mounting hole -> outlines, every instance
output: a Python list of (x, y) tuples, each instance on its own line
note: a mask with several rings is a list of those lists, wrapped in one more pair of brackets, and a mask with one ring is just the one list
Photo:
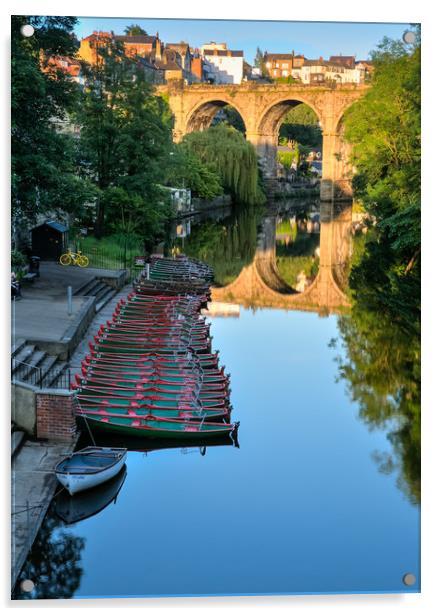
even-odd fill
[(21, 585), (20, 585), (23, 592), (30, 593), (34, 589), (35, 585), (33, 581), (28, 579), (26, 579), (21, 582)]
[(403, 583), (407, 586), (411, 586), (415, 584), (416, 580), (416, 579), (415, 575), (411, 573), (408, 573), (403, 576)]
[(403, 35), (403, 41), (407, 44), (413, 44), (415, 41), (415, 33), (412, 31), (405, 31)]
[(20, 28), (21, 34), (25, 37), (30, 37), (34, 34), (35, 30), (33, 26), (29, 24), (25, 24)]

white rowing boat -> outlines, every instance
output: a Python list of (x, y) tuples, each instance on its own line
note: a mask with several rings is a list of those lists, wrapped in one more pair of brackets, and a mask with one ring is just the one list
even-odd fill
[(122, 468), (125, 463), (128, 449), (122, 448), (94, 447), (87, 447), (70, 455), (57, 464), (55, 468), (55, 473), (59, 481), (68, 491), (72, 495), (84, 490), (92, 488), (114, 477)]

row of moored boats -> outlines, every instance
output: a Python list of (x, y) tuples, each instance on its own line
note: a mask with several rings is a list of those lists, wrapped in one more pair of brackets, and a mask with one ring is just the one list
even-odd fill
[(91, 430), (102, 430), (119, 434), (154, 438), (202, 440), (211, 437), (221, 437), (234, 431), (237, 426), (229, 421), (231, 413), (229, 376), (219, 364), (218, 352), (212, 352), (209, 325), (200, 314), (201, 308), (207, 304), (213, 273), (207, 265), (185, 256), (174, 258), (152, 258), (134, 284), (134, 291), (118, 303), (111, 320), (102, 325), (93, 341), (89, 343), (90, 351), (83, 361), (81, 373), (76, 376), (77, 413), (88, 425)]

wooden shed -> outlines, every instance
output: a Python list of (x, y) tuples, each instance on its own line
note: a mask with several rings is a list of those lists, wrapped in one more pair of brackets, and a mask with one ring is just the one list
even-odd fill
[(32, 229), (31, 233), (32, 237), (32, 253), (44, 260), (49, 260), (58, 259), (62, 253), (66, 251), (68, 247), (68, 227), (59, 222), (53, 220), (49, 220), (38, 226)]

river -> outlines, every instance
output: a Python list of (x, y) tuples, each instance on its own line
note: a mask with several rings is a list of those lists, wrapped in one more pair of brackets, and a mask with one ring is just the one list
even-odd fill
[[(238, 440), (199, 447), (153, 449), (147, 443), (131, 445), (125, 475), (90, 497), (79, 497), (75, 509), (63, 500), (53, 503), (20, 578), (36, 582), (32, 594), (16, 590), (16, 598), (125, 597), (196, 595), (420, 592), (420, 512), (417, 471), (407, 459), (407, 446), (397, 412), (382, 422), (372, 420), (367, 398), (356, 395), (346, 365), (352, 365), (352, 339), (346, 299), (349, 266), (362, 235), (352, 237), (350, 209), (304, 202), (283, 204), (264, 211), (237, 209), (212, 212), (210, 218), (187, 220), (174, 227), (169, 245), (212, 263), (216, 271), (213, 312), (209, 317), (214, 346), (231, 377), (233, 420), (240, 421)], [(408, 587), (402, 580), (405, 574), (414, 574), (416, 582)]]

